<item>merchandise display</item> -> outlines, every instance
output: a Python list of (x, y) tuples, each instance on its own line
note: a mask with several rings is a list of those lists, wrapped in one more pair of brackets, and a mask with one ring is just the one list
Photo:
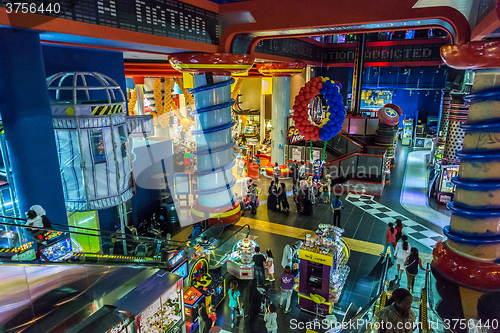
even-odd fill
[(258, 246), (256, 242), (248, 238), (246, 238), (237, 242), (233, 247), (233, 252), (229, 256), (227, 260), (227, 271), (236, 277), (240, 279), (254, 279), (254, 272), (252, 260), (253, 256), (255, 253), (255, 247)]
[(307, 234), (304, 242), (299, 250), (299, 280), (298, 284), (299, 300), (299, 306), (302, 310), (315, 313), (317, 304), (310, 295), (320, 296), (323, 300), (318, 306), (318, 312), (323, 315), (327, 315), (332, 313), (333, 304), (338, 302), (341, 296), (344, 285), (350, 270), (347, 264), (350, 252), (346, 243), (342, 240), (341, 235), (344, 230), (329, 224), (320, 224), (314, 236)]

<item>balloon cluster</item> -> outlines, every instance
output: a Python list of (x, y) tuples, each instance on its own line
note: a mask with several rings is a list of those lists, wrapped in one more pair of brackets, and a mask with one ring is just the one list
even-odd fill
[(345, 107), (343, 103), (343, 98), (340, 92), (340, 86), (337, 84), (335, 84), (329, 80), (324, 82), (319, 94), (323, 94), (328, 106), (329, 115), (328, 116), (328, 120), (321, 128), (319, 139), (327, 141), (334, 137), (341, 131), (345, 118)]
[[(296, 127), (306, 140), (328, 140), (335, 136), (341, 130), (345, 115), (345, 110), (339, 88), (330, 79), (319, 76), (313, 78), (302, 87), (295, 99), (293, 108), (294, 112), (293, 119)], [(327, 102), (329, 114), (327, 114), (328, 120), (320, 127), (312, 123), (309, 119), (309, 102), (319, 94), (323, 94)]]

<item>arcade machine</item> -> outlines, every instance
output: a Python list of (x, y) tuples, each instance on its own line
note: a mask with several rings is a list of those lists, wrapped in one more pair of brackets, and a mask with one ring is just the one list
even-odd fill
[(255, 252), (255, 247), (258, 246), (256, 242), (248, 238), (245, 238), (235, 243), (232, 253), (229, 256), (227, 260), (227, 271), (239, 279), (248, 279), (250, 280), (254, 278), (254, 272), (252, 260), (253, 256)]
[(160, 270), (126, 295), (112, 305), (116, 307), (121, 311), (127, 311), (135, 315), (135, 320), (128, 324), (125, 330), (115, 332), (139, 333), (152, 332), (179, 333), (183, 331), (184, 312), (182, 282), (182, 278), (176, 275), (169, 273)]
[(411, 144), (413, 135), (413, 119), (409, 118), (411, 119), (405, 119), (403, 122), (402, 144), (403, 145), (407, 146)]
[(73, 250), (70, 234), (65, 233), (58, 231), (50, 230), (43, 234), (43, 238), (47, 244), (40, 246), (40, 251), (48, 260), (52, 262), (57, 261), (61, 261), (69, 258), (73, 256), (72, 254)]
[(454, 194), (455, 186), (452, 182), (452, 178), (458, 175), (459, 165), (441, 165), (441, 172), (439, 178), (438, 186), (437, 191), (437, 199), (439, 203), (443, 203), (445, 204), (449, 202), (453, 199)]
[(224, 280), (223, 276), (212, 271), (210, 271), (209, 260), (210, 260), (208, 251), (204, 251), (202, 247), (198, 247), (197, 251), (193, 254), (191, 267), (189, 273), (188, 285), (193, 287), (203, 294), (207, 307), (211, 304), (217, 307), (223, 300), (226, 294)]
[(190, 333), (194, 332), (199, 325), (198, 320), (198, 314), (199, 306), (204, 299), (203, 295), (200, 291), (193, 287), (191, 287), (186, 291), (184, 293), (184, 312), (186, 324), (186, 332)]
[[(350, 270), (349, 266), (346, 265), (350, 252), (346, 243), (342, 240), (341, 235), (344, 230), (329, 224), (320, 224), (316, 232), (315, 237), (308, 234), (304, 242), (299, 250), (299, 272), (298, 301), (300, 309), (311, 313), (323, 315), (328, 315), (332, 313), (333, 304), (339, 301), (342, 291), (344, 285)], [(312, 298), (319, 298), (323, 302), (317, 303)]]

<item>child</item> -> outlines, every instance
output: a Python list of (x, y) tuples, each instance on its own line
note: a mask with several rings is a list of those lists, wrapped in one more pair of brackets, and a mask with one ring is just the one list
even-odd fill
[(277, 329), (278, 327), (277, 322), (277, 318), (276, 307), (274, 304), (270, 304), (267, 308), (264, 316), (264, 320), (266, 323), (266, 328), (268, 333), (277, 333)]
[(209, 312), (208, 316), (212, 321), (212, 326), (210, 327), (214, 327), (216, 322), (217, 316), (216, 312), (216, 308), (212, 303), (209, 307)]
[(266, 280), (273, 281), (275, 281), (274, 274), (274, 268), (273, 255), (270, 249), (269, 248), (266, 252), (266, 256), (267, 258), (264, 264), (266, 277)]
[(243, 201), (244, 209), (244, 210), (248, 210), (251, 209), (250, 198), (250, 197), (248, 194)]

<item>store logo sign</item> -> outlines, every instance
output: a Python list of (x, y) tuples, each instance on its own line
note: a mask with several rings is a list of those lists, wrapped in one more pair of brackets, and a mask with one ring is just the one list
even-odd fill
[(299, 130), (294, 126), (290, 126), (287, 131), (287, 135), (286, 137), (290, 139), (290, 144), (291, 144), (304, 140), (304, 136), (303, 136), (299, 134)]

